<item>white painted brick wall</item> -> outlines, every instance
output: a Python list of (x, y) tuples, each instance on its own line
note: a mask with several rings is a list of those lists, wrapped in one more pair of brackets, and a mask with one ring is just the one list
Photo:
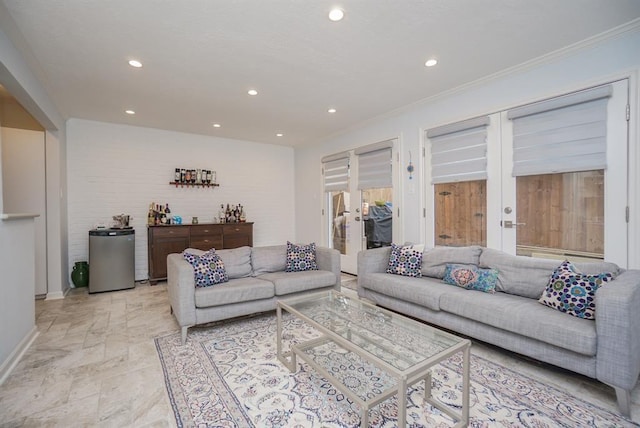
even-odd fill
[[(169, 204), (173, 215), (181, 215), (187, 224), (196, 215), (201, 223), (211, 222), (218, 212), (220, 204), (241, 204), (245, 206), (248, 221), (254, 222), (254, 245), (276, 245), (294, 239), (294, 154), (292, 148), (273, 145), (188, 134), (145, 128), (74, 119), (67, 122), (68, 202), (68, 246), (70, 271), (75, 261), (88, 260), (88, 231), (100, 223), (111, 225), (113, 215), (124, 213), (133, 216), (132, 225), (136, 232), (136, 281), (148, 278), (146, 221), (149, 203)], [(177, 188), (169, 185), (176, 167), (209, 169), (216, 170), (219, 188)]]

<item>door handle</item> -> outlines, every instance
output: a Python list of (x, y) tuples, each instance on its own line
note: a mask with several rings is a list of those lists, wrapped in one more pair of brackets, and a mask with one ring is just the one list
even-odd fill
[(502, 222), (504, 228), (510, 228), (522, 226), (526, 226), (526, 223), (516, 223), (512, 221), (508, 220)]
[(360, 221), (360, 217), (358, 216), (357, 216), (353, 219), (356, 221)]

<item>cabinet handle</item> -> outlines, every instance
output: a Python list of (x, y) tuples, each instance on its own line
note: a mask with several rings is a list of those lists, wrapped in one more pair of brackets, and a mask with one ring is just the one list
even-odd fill
[(207, 242), (211, 242), (207, 239), (205, 239), (204, 242), (209, 243)]
[(171, 229), (169, 232), (169, 234), (173, 234), (174, 233)]
[(207, 229), (204, 230), (205, 233), (210, 231)]

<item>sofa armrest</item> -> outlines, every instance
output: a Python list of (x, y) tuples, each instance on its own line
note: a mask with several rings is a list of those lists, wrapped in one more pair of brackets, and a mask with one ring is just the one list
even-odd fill
[(334, 286), (338, 291), (340, 290), (341, 280), (341, 271), (340, 254), (338, 250), (325, 247), (316, 247), (316, 262), (319, 270), (323, 270), (333, 272), (336, 277), (336, 282)]
[(389, 259), (391, 252), (391, 247), (380, 247), (361, 251), (358, 253), (357, 260), (358, 278), (363, 277), (370, 273), (385, 273), (389, 263)]
[(195, 291), (194, 274), (192, 266), (185, 260), (180, 253), (176, 253), (167, 255), (167, 288), (171, 307), (180, 327), (188, 327), (196, 324), (195, 301)]
[(629, 391), (634, 388), (640, 372), (640, 270), (626, 270), (612, 281), (599, 288), (596, 293), (597, 366), (597, 379), (607, 384)]

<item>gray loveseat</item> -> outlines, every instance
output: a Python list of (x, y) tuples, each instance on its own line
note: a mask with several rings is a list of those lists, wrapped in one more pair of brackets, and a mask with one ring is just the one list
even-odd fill
[[(423, 251), (422, 278), (409, 277), (385, 273), (389, 263), (390, 247), (362, 251), (358, 255), (358, 295), (384, 307), (539, 360), (597, 379), (615, 388), (620, 411), (628, 417), (630, 413), (630, 392), (636, 384), (640, 371), (640, 270), (622, 270), (612, 263), (573, 263), (582, 273), (589, 274), (612, 272), (617, 274), (614, 280), (597, 289), (595, 320), (578, 318), (543, 305), (538, 301), (559, 261), (509, 255), (497, 250), (474, 246), (461, 248), (441, 247)], [(492, 294), (456, 287), (443, 282), (446, 264), (474, 264), (482, 268), (496, 268), (499, 272), (496, 293)]]
[[(167, 258), (168, 279), (167, 284), (171, 309), (181, 329), (183, 345), (186, 341), (187, 329), (192, 326), (275, 309), (278, 298), (293, 296), (330, 289), (340, 290), (340, 255), (337, 250), (321, 247), (316, 247), (316, 259), (318, 270), (311, 270), (300, 272), (285, 272), (287, 252), (287, 245), (278, 246), (248, 247), (216, 251), (223, 262), (230, 281), (209, 287), (195, 287), (193, 267), (183, 258), (182, 253), (170, 254)], [(186, 249), (190, 253), (200, 255), (205, 252), (195, 249)]]

